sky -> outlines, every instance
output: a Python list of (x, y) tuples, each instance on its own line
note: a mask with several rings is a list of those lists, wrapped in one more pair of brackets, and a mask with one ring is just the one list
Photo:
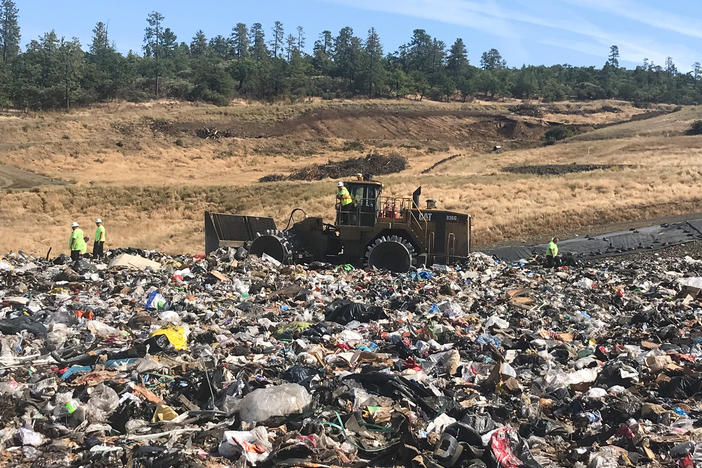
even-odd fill
[(478, 66), (482, 52), (496, 47), (511, 66), (565, 64), (600, 67), (606, 61), (610, 45), (619, 45), (620, 65), (631, 68), (642, 63), (645, 57), (661, 66), (670, 55), (680, 71), (690, 71), (693, 63), (702, 60), (702, 0), (675, 0), (664, 2), (657, 0), (325, 0), (270, 0), (248, 1), (120, 0), (15, 0), (18, 7), (23, 46), (52, 29), (60, 36), (79, 38), (82, 44), (89, 44), (95, 22), (100, 21), (107, 23), (110, 38), (121, 52), (141, 53), (147, 14), (155, 10), (165, 16), (165, 25), (176, 33), (179, 41), (190, 42), (197, 29), (202, 29), (209, 38), (219, 34), (227, 36), (236, 22), (261, 22), (269, 39), (274, 21), (282, 21), (287, 35), (299, 25), (303, 27), (307, 38), (306, 49), (310, 51), (320, 32), (327, 29), (336, 34), (342, 27), (351, 26), (358, 37), (365, 38), (370, 27), (376, 28), (386, 53), (395, 51), (400, 45), (409, 42), (413, 29), (423, 29), (449, 46), (459, 36), (467, 45), (470, 62)]

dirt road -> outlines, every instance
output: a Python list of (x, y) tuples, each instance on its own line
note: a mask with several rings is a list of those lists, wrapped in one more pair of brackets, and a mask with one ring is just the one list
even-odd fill
[(65, 183), (63, 182), (49, 177), (13, 167), (12, 166), (0, 165), (0, 189), (29, 189), (37, 186), (46, 185), (60, 185)]

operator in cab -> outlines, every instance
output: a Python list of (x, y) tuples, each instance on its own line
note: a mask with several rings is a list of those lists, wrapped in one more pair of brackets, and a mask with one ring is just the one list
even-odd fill
[(336, 194), (337, 202), (337, 206), (340, 210), (340, 221), (346, 225), (349, 221), (349, 213), (352, 209), (353, 200), (348, 190), (344, 185), (344, 183), (340, 181), (337, 185), (338, 190)]

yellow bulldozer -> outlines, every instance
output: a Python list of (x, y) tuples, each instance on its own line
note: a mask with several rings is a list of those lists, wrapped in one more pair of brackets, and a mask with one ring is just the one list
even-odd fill
[[(410, 198), (382, 196), (383, 185), (369, 177), (359, 177), (358, 180), (344, 182), (353, 202), (342, 207), (337, 201), (334, 224), (325, 223), (321, 217), (308, 217), (301, 208), (293, 209), (285, 229), (277, 229), (273, 218), (205, 212), (205, 250), (207, 254), (221, 247), (247, 247), (250, 253), (260, 255), (266, 254), (285, 264), (324, 261), (340, 264), (354, 264), (358, 266), (368, 266), (399, 272), (408, 272), (412, 265), (447, 264), (459, 262), (466, 259), (470, 250), (471, 232), (471, 216), (467, 214), (437, 209), (434, 200), (427, 200), (427, 209), (419, 209), (420, 186)], [(302, 220), (294, 221), (301, 214)]]

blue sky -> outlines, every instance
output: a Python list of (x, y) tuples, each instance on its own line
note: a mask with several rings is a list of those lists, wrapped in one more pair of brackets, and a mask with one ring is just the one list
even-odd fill
[(640, 64), (645, 57), (662, 66), (667, 56), (672, 56), (679, 70), (688, 72), (695, 61), (702, 61), (702, 0), (655, 1), (651, 0), (329, 0), (261, 0), (257, 2), (236, 0), (222, 1), (211, 0), (185, 1), (181, 0), (123, 1), (87, 0), (15, 0), (19, 9), (23, 46), (43, 33), (53, 29), (61, 36), (77, 36), (84, 45), (90, 42), (92, 28), (98, 20), (108, 23), (110, 38), (123, 53), (131, 49), (140, 54), (146, 17), (153, 9), (166, 16), (166, 23), (178, 36), (179, 41), (189, 42), (196, 31), (202, 28), (208, 38), (218, 34), (228, 35), (236, 22), (261, 22), (268, 36), (275, 20), (281, 21), (289, 33), (299, 24), (305, 28), (308, 51), (321, 30), (330, 29), (335, 35), (343, 26), (351, 26), (362, 39), (372, 25), (377, 29), (387, 54), (408, 41), (414, 29), (421, 28), (449, 45), (460, 36), (468, 46), (470, 63), (478, 64), (481, 52), (496, 47), (510, 65), (568, 63), (574, 65), (603, 65), (611, 44), (620, 46), (620, 64), (630, 67)]

